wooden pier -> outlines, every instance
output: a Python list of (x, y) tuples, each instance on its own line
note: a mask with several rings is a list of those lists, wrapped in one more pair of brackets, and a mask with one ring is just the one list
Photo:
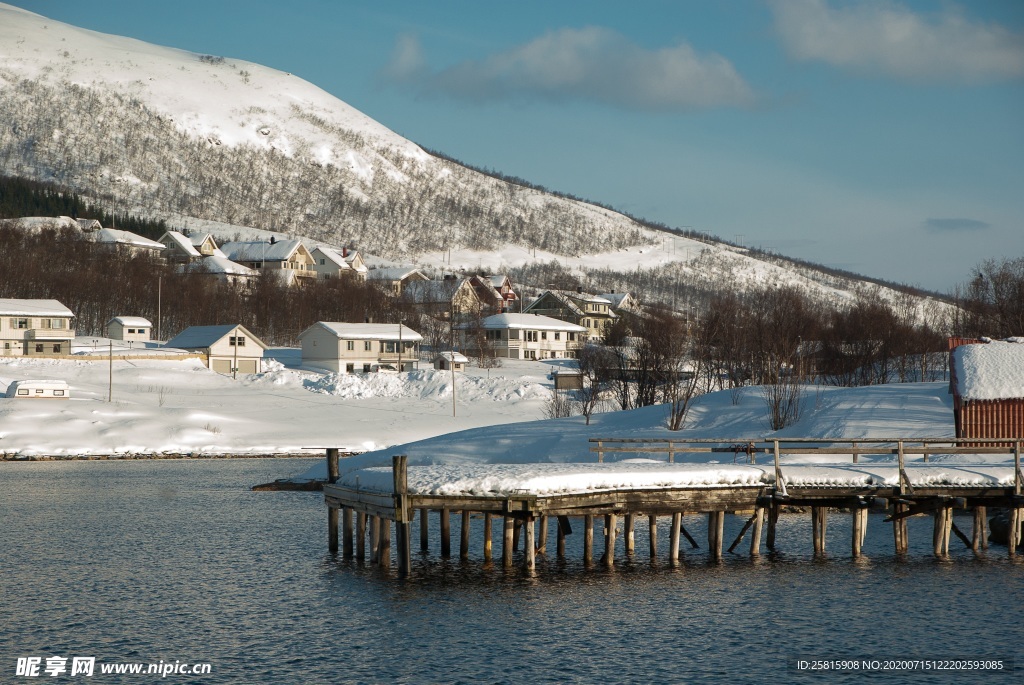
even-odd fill
[[(648, 551), (652, 561), (663, 554), (669, 565), (678, 565), (682, 539), (695, 549), (699, 545), (682, 524), (684, 514), (707, 515), (708, 556), (717, 561), (723, 557), (725, 513), (746, 512), (746, 523), (726, 551), (733, 553), (749, 532), (749, 555), (760, 555), (763, 530), (767, 549), (776, 550), (779, 513), (784, 506), (810, 509), (814, 555), (824, 555), (829, 513), (839, 509), (852, 518), (851, 556), (859, 557), (867, 534), (868, 510), (884, 499), (897, 556), (908, 552), (907, 518), (929, 513), (934, 520), (932, 546), (935, 556), (948, 555), (952, 533), (976, 553), (987, 547), (986, 521), (988, 508), (1004, 508), (1010, 511), (1008, 554), (1016, 555), (1024, 525), (1024, 476), (1020, 465), (1022, 439), (970, 440), (970, 446), (960, 445), (956, 439), (883, 439), (879, 440), (739, 440), (591, 440), (600, 464), (610, 455), (667, 455), (670, 463), (677, 454), (700, 452), (735, 452), (734, 460), (755, 464), (759, 455), (765, 455), (766, 471), (774, 471), (774, 480), (752, 484), (699, 485), (683, 487), (645, 487), (550, 494), (517, 491), (513, 493), (441, 495), (410, 491), (408, 458), (393, 456), (390, 491), (339, 482), (338, 449), (327, 449), (328, 483), (324, 485), (330, 553), (341, 551), (344, 558), (366, 559), (386, 569), (391, 563), (391, 532), (394, 525), (398, 570), (402, 575), (412, 572), (412, 522), (419, 517), (420, 551), (429, 551), (428, 517), (434, 512), (439, 519), (441, 557), (451, 555), (450, 518), (454, 512), (461, 516), (459, 558), (468, 559), (472, 541), (471, 514), (483, 519), (480, 532), (484, 563), (492, 563), (494, 518), (500, 519), (501, 567), (513, 568), (514, 552), (522, 545), (522, 567), (532, 573), (538, 556), (547, 554), (549, 528), (554, 527), (557, 557), (565, 558), (565, 538), (582, 526), (584, 565), (594, 564), (594, 522), (603, 524), (603, 551), (595, 563), (612, 568), (620, 548), (627, 557), (635, 554), (634, 526), (639, 517), (648, 517)], [(855, 465), (861, 455), (896, 455), (895, 463), (872, 462), (871, 467), (897, 469), (898, 476), (881, 482), (806, 484), (797, 476), (802, 468), (818, 467), (782, 463), (785, 455), (844, 455)], [(932, 482), (928, 474), (942, 468), (980, 471), (984, 466), (928, 463), (928, 455), (957, 454), (1013, 455), (1012, 474), (968, 484)], [(969, 537), (953, 523), (953, 509), (973, 511), (973, 528)], [(671, 518), (667, 551), (659, 550), (657, 518)], [(623, 542), (617, 540), (620, 519)], [(988, 468), (1009, 471), (1010, 465)]]

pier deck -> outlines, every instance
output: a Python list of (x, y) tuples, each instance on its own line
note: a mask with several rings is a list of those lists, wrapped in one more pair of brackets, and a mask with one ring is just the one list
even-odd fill
[[(853, 519), (852, 556), (860, 556), (867, 530), (868, 510), (883, 500), (888, 508), (896, 554), (908, 552), (907, 517), (926, 513), (934, 516), (933, 553), (947, 555), (952, 533), (976, 552), (986, 547), (986, 511), (993, 506), (1010, 510), (1009, 554), (1016, 554), (1024, 518), (1024, 474), (1020, 468), (1021, 439), (972, 441), (966, 446), (954, 440), (898, 439), (872, 441), (734, 441), (592, 440), (599, 462), (582, 464), (514, 464), (461, 466), (410, 466), (405, 456), (394, 456), (392, 466), (362, 469), (340, 477), (337, 450), (327, 449), (329, 481), (324, 487), (331, 553), (339, 551), (339, 527), (344, 557), (366, 559), (368, 541), (370, 562), (386, 567), (391, 563), (391, 528), (394, 523), (399, 572), (411, 572), (411, 525), (419, 513), (421, 551), (429, 549), (427, 521), (431, 511), (439, 512), (441, 556), (451, 554), (450, 517), (454, 511), (462, 515), (460, 557), (469, 557), (471, 513), (483, 518), (483, 554), (486, 562), (492, 559), (492, 517), (501, 520), (502, 566), (512, 567), (513, 552), (523, 537), (523, 567), (533, 571), (537, 555), (546, 553), (549, 519), (556, 520), (557, 554), (565, 554), (565, 537), (582, 518), (585, 563), (593, 563), (594, 521), (604, 520), (604, 550), (599, 562), (608, 567), (615, 564), (617, 527), (621, 518), (624, 552), (632, 555), (636, 517), (648, 516), (651, 558), (658, 556), (657, 518), (672, 517), (667, 562), (678, 563), (680, 539), (698, 545), (682, 524), (684, 514), (707, 514), (709, 551), (714, 559), (722, 556), (725, 512), (748, 512), (748, 520), (728, 551), (733, 551), (750, 530), (749, 554), (759, 555), (762, 529), (767, 528), (766, 547), (774, 550), (780, 509), (787, 506), (811, 508), (813, 552), (824, 554), (828, 510), (847, 510)], [(1013, 464), (980, 465), (927, 462), (928, 454), (1013, 455)], [(744, 464), (678, 464), (673, 461), (674, 454), (725, 451), (743, 455)], [(974, 527), (969, 537), (956, 527), (951, 516), (954, 509), (972, 510)], [(850, 463), (784, 463), (783, 459), (796, 455), (850, 459)], [(605, 461), (605, 455), (659, 455), (662, 460)], [(896, 462), (859, 463), (860, 455), (896, 455)], [(765, 465), (755, 463), (759, 454), (770, 454)], [(722, 449), (722, 442), (740, 446)]]

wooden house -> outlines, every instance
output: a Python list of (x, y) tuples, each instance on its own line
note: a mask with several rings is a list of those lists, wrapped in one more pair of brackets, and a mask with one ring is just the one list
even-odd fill
[(316, 279), (317, 273), (314, 269), (314, 260), (312, 255), (300, 241), (292, 239), (281, 240), (271, 237), (269, 241), (242, 241), (225, 243), (219, 248), (227, 259), (256, 271), (270, 271), (276, 273), (289, 285), (302, 284)]
[(540, 315), (558, 319), (584, 327), (587, 331), (587, 339), (603, 337), (606, 327), (619, 317), (612, 311), (612, 303), (607, 299), (586, 293), (581, 288), (574, 291), (546, 291), (526, 308), (523, 313)]
[(69, 355), (71, 351), (71, 344), (75, 337), (75, 331), (73, 325), (74, 314), (57, 300), (34, 299), (0, 299), (0, 355), (5, 356)]
[(459, 352), (449, 351), (445, 351), (436, 355), (433, 361), (433, 367), (437, 370), (448, 371), (453, 370), (457, 372), (465, 371), (466, 366), (468, 363), (468, 358)]
[(225, 374), (243, 373), (248, 374), (263, 373), (263, 353), (267, 346), (242, 325), (228, 325), (198, 326), (189, 327), (167, 342), (165, 347), (197, 352), (205, 355), (208, 368), (215, 372)]
[(425, 281), (429, 279), (417, 269), (413, 267), (389, 267), (370, 269), (367, 274), (368, 280), (376, 283), (389, 290), (391, 294), (397, 297), (401, 295), (405, 286), (409, 283), (415, 281)]
[(950, 363), (951, 377), (950, 388), (953, 395), (955, 428), (957, 438), (1024, 438), (1024, 338), (1011, 338), (1002, 341), (983, 339), (976, 340), (950, 339)]
[(351, 278), (366, 281), (368, 270), (358, 252), (347, 248), (339, 250), (324, 246), (319, 246), (310, 251), (314, 261), (313, 267), (318, 279), (325, 280), (336, 278)]
[(414, 371), (418, 366), (418, 346), (423, 338), (419, 333), (401, 324), (326, 322), (317, 322), (298, 335), (302, 350), (302, 365), (340, 373), (388, 371)]
[(413, 309), (439, 320), (450, 320), (453, 316), (456, 321), (469, 319), (479, 314), (484, 307), (470, 279), (447, 277), (443, 280), (411, 280), (405, 284), (400, 298)]

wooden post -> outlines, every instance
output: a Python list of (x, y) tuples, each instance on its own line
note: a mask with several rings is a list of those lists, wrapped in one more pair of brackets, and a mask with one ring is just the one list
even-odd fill
[(1009, 524), (1007, 532), (1007, 539), (1008, 553), (1011, 557), (1016, 555), (1018, 543), (1018, 534), (1020, 526), (1020, 514), (1021, 510), (1012, 506), (1009, 510)]
[(332, 505), (328, 505), (328, 525), (329, 553), (336, 554), (339, 546), (338, 539), (339, 515), (339, 511), (337, 507)]
[(343, 557), (347, 559), (352, 558), (353, 554), (353, 511), (351, 507), (345, 507), (342, 511), (343, 550)]
[(566, 534), (560, 517), (556, 524), (556, 554), (558, 559), (564, 559), (565, 557)]
[(859, 506), (855, 506), (852, 515), (852, 541), (851, 545), (852, 551), (852, 556), (856, 558), (861, 556), (861, 552), (863, 540), (863, 531), (864, 519), (862, 516), (863, 509)]
[(503, 567), (507, 569), (512, 566), (513, 548), (513, 530), (515, 527), (515, 522), (513, 518), (509, 516), (504, 516), (503, 521), (503, 538), (502, 561)]
[(326, 453), (328, 469), (328, 483), (332, 484), (336, 483), (339, 478), (339, 448), (327, 448)]
[(593, 515), (584, 515), (584, 553), (583, 560), (585, 565), (591, 565), (593, 558), (593, 527)]
[[(410, 509), (408, 503), (408, 459), (406, 455), (393, 456), (393, 479), (396, 517), (395, 521), (397, 544), (399, 572), (407, 577), (411, 572), (411, 521), (413, 513)], [(387, 530), (390, 531), (390, 523)], [(390, 552), (386, 557), (390, 558)]]
[(468, 560), (469, 556), (470, 524), (470, 512), (464, 509), (461, 514), (460, 545), (460, 560)]
[(946, 506), (941, 506), (935, 510), (933, 520), (933, 551), (936, 556), (941, 556), (948, 555), (949, 540), (952, 522), (952, 507)]
[(825, 553), (825, 537), (827, 521), (827, 507), (821, 506), (811, 506), (812, 520), (812, 533), (814, 552), (815, 555), (820, 555)]
[(361, 561), (365, 560), (366, 534), (367, 515), (363, 512), (359, 512), (356, 517), (356, 556)]
[(451, 551), (450, 528), (450, 510), (447, 508), (442, 508), (440, 512), (441, 538), (441, 553), (442, 557), (446, 558), (450, 557)]
[(539, 529), (537, 541), (537, 553), (546, 556), (546, 549), (548, 533), (548, 517), (543, 515), (539, 517)]
[[(907, 522), (905, 517), (893, 518), (894, 543), (895, 553), (899, 555), (906, 554), (909, 546), (908, 535)], [(893, 504), (893, 516), (896, 517), (906, 513), (909, 508), (908, 504), (898, 502)]]
[(779, 506), (777, 502), (773, 500), (768, 508), (768, 528), (766, 536), (766, 548), (771, 551), (776, 551), (776, 538), (777, 524), (779, 513)]
[(986, 528), (986, 507), (976, 506), (973, 511), (973, 527), (971, 545), (972, 550), (976, 552), (988, 546), (985, 544)]
[(609, 568), (613, 567), (615, 550), (617, 517), (616, 514), (609, 514), (605, 516), (605, 546), (604, 555), (602, 560), (605, 566)]
[(429, 551), (429, 531), (428, 533), (429, 522), (428, 509), (425, 508), (420, 510), (420, 548), (423, 553)]
[(669, 563), (674, 566), (678, 564), (679, 556), (679, 547), (682, 512), (674, 512), (672, 515), (672, 521), (670, 533)]
[(535, 568), (535, 521), (533, 516), (528, 516), (524, 524), (524, 563), (523, 567), (526, 572), (533, 572)]
[(490, 563), (492, 559), (492, 518), (489, 512), (483, 512), (484, 532), (484, 545), (483, 554), (485, 563)]
[(390, 568), (391, 560), (391, 519), (382, 518), (380, 524), (382, 525), (380, 530), (381, 534), (379, 552), (379, 565), (384, 568)]
[(370, 559), (371, 563), (375, 564), (379, 563), (380, 533), (380, 518), (377, 516), (370, 516)]
[(764, 507), (756, 506), (754, 512), (754, 525), (750, 545), (750, 556), (759, 556), (760, 552), (760, 542), (762, 527), (766, 512)]
[(648, 515), (649, 527), (649, 550), (650, 558), (652, 561), (657, 559), (658, 538), (657, 537), (657, 515)]
[(625, 554), (628, 556), (633, 556), (635, 544), (634, 535), (634, 514), (626, 514), (624, 518), (624, 542)]
[(722, 559), (722, 546), (723, 542), (725, 511), (714, 511), (708, 513), (708, 534), (709, 550), (713, 559), (717, 561)]

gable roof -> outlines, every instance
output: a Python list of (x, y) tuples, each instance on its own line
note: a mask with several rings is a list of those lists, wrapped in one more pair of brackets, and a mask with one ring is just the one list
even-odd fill
[(196, 249), (189, 237), (177, 231), (168, 231), (158, 240), (163, 244), (172, 243), (189, 257), (196, 258), (201, 256), (200, 252)]
[(475, 290), (468, 286), (469, 279), (462, 279), (457, 281), (418, 280), (409, 282), (403, 289), (402, 296), (409, 301), (419, 304), (438, 303), (450, 303), (459, 292), (467, 288), (475, 294)]
[(323, 246), (318, 246), (311, 252), (315, 256), (318, 252), (326, 260), (338, 268), (343, 270), (347, 270), (352, 268), (348, 261), (348, 259), (335, 249)]
[(227, 325), (196, 326), (189, 327), (167, 342), (164, 347), (187, 349), (201, 349), (210, 347), (237, 329), (243, 333), (255, 344), (264, 349), (268, 347), (244, 327), (238, 324), (229, 324)]
[(188, 266), (189, 270), (202, 271), (213, 274), (225, 274), (243, 276), (255, 276), (258, 272), (255, 270), (233, 261), (221, 255), (211, 255), (203, 256), (201, 260)]
[(425, 276), (414, 267), (385, 267), (383, 268), (376, 268), (368, 270), (368, 278), (372, 280), (380, 280), (401, 281), (415, 274), (419, 275), (421, 280), (427, 280)]
[(301, 241), (293, 239), (286, 239), (271, 243), (267, 241), (234, 241), (225, 243), (219, 247), (221, 251), (230, 261), (244, 262), (287, 261), (302, 245)]
[(132, 316), (115, 316), (107, 322), (108, 325), (115, 322), (121, 324), (122, 326), (143, 327), (152, 327), (153, 324), (148, 320), (142, 317)]
[(58, 301), (53, 299), (22, 299), (0, 298), (0, 316), (35, 316), (74, 317), (73, 312)]
[(95, 232), (94, 239), (98, 242), (110, 244), (120, 244), (157, 250), (163, 250), (167, 248), (164, 244), (127, 231), (109, 228), (102, 228)]
[(298, 335), (299, 339), (303, 338), (308, 332), (317, 327), (327, 330), (338, 338), (346, 340), (400, 340), (414, 342), (423, 340), (421, 335), (403, 324), (365, 323), (325, 322), (320, 321), (314, 324)]
[(604, 293), (599, 296), (608, 301), (614, 309), (621, 309), (625, 303), (628, 307), (632, 305), (633, 298), (627, 291), (622, 293)]
[(545, 291), (523, 311), (528, 313), (534, 309), (547, 309), (551, 308), (542, 306), (543, 301), (549, 297), (553, 299), (563, 308), (580, 317), (585, 316), (584, 311), (572, 300), (563, 293), (556, 291)]
[(952, 351), (953, 364), (954, 392), (964, 400), (987, 400), (1024, 399), (1024, 338), (1018, 337), (1000, 341), (991, 341), (975, 344), (960, 345)]
[[(519, 313), (502, 313), (483, 318), (479, 325), (486, 329), (537, 329), (585, 333), (589, 330), (587, 328), (558, 319), (537, 314)], [(455, 326), (459, 329), (469, 329), (475, 327), (476, 323), (468, 323)]]

